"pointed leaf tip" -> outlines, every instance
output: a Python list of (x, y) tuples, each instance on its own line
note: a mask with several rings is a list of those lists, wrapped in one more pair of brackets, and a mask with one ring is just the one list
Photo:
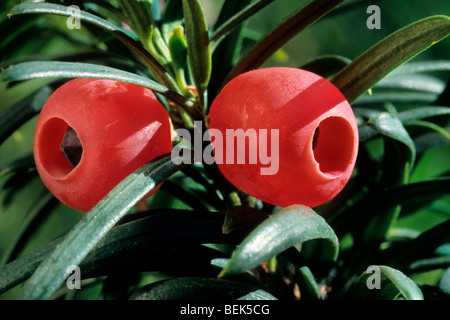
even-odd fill
[(301, 205), (296, 205), (285, 208), (271, 216), (263, 222), (250, 233), (238, 247), (233, 254), (229, 262), (219, 275), (220, 278), (228, 275), (242, 273), (257, 266), (261, 263), (295, 245), (303, 243), (310, 240), (319, 239), (325, 239), (329, 241), (331, 245), (331, 252), (328, 257), (332, 260), (336, 260), (339, 248), (339, 242), (337, 237), (332, 229), (321, 216), (314, 212), (311, 208)]

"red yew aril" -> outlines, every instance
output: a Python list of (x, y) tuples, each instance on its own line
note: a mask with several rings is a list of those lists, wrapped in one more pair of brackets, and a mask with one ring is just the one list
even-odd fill
[[(170, 117), (167, 112), (151, 90), (135, 85), (111, 80), (89, 79), (75, 79), (64, 84), (52, 94), (44, 106), (39, 116), (34, 136), (34, 154), (36, 166), (42, 180), (49, 190), (62, 202), (75, 209), (86, 212), (96, 204), (123, 179), (141, 166), (159, 156), (170, 152), (172, 148)], [(68, 155), (77, 151), (69, 148), (77, 140), (81, 146), (75, 161)], [(63, 141), (68, 144), (65, 151)]]
[[(292, 68), (277, 67), (260, 69), (242, 74), (230, 81), (212, 103), (209, 116), (209, 128), (219, 130), (223, 136), (223, 145), (233, 145), (227, 140), (226, 131), (240, 129), (246, 130), (253, 129), (257, 132), (261, 129), (270, 130), (279, 129), (278, 149), (270, 145), (266, 146), (269, 152), (278, 150), (278, 172), (270, 175), (261, 175), (261, 168), (268, 167), (258, 159), (256, 164), (247, 163), (243, 164), (225, 162), (217, 164), (219, 169), (228, 181), (241, 190), (268, 203), (284, 207), (295, 204), (301, 204), (313, 207), (325, 203), (334, 197), (344, 188), (350, 177), (355, 164), (358, 148), (358, 129), (352, 109), (340, 91), (324, 78), (304, 70)], [(235, 142), (233, 151), (223, 146), (223, 159), (227, 159), (227, 152), (234, 151), (234, 155), (244, 152), (248, 160), (249, 144), (245, 143), (245, 149), (238, 150)], [(271, 143), (270, 132), (266, 142)], [(218, 148), (211, 139), (214, 148)]]

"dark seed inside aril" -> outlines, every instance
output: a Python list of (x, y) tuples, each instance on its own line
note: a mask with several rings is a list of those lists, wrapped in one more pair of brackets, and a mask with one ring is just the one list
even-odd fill
[(313, 151), (316, 148), (318, 140), (319, 134), (319, 127), (317, 127), (314, 133), (312, 144)]
[(68, 159), (71, 164), (75, 167), (79, 164), (83, 151), (81, 142), (78, 138), (76, 131), (72, 127), (68, 127), (62, 142), (60, 146), (60, 150), (63, 155)]

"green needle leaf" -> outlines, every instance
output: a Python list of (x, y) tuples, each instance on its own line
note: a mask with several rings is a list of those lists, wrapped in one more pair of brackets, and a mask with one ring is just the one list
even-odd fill
[[(139, 57), (151, 70), (159, 81), (173, 89), (177, 88), (175, 80), (170, 76), (154, 57), (150, 55), (138, 41), (134, 39), (132, 35), (127, 31), (99, 17), (85, 11), (81, 11), (79, 16), (80, 20), (98, 27), (112, 34)], [(17, 5), (12, 8), (8, 15), (12, 16), (24, 14), (51, 14), (71, 17), (72, 13), (67, 6), (48, 3), (23, 3)]]
[[(415, 262), (418, 260), (428, 258), (430, 257), (430, 252), (434, 252), (441, 246), (449, 242), (450, 242), (450, 220), (441, 223), (422, 233), (414, 239), (400, 244), (400, 245), (391, 247), (386, 250), (383, 255), (383, 261), (387, 261), (391, 265), (397, 268), (403, 269), (408, 268)], [(448, 188), (442, 192), (444, 194), (449, 194)], [(445, 189), (442, 186), (441, 189)]]
[(433, 60), (431, 61), (409, 62), (394, 70), (391, 74), (392, 75), (415, 74), (420, 73), (439, 72), (443, 72), (450, 71), (450, 60)]
[(387, 102), (393, 103), (397, 105), (403, 104), (416, 105), (420, 104), (425, 105), (430, 104), (435, 102), (438, 97), (438, 95), (434, 93), (426, 92), (415, 92), (397, 91), (392, 92), (380, 93), (374, 92), (373, 96), (368, 94), (360, 96), (354, 103), (353, 105), (363, 106), (366, 105), (381, 105)]
[(50, 209), (58, 204), (60, 202), (48, 191), (46, 191), (46, 194), (34, 205), (32, 209), (29, 213), (21, 228), (17, 233), (14, 239), (8, 249), (4, 254), (2, 259), (0, 265), (4, 265), (13, 260), (14, 260), (25, 246), (30, 235), (39, 225), (42, 220), (48, 213)]
[(0, 81), (21, 81), (33, 79), (49, 77), (66, 78), (87, 78), (110, 79), (134, 84), (145, 87), (162, 94), (170, 100), (183, 106), (190, 106), (193, 104), (182, 96), (162, 85), (150, 79), (132, 73), (109, 67), (100, 65), (71, 62), (39, 61), (37, 62), (26, 62), (11, 66), (4, 70), (0, 78)]
[(155, 160), (145, 165), (126, 178), (120, 183), (102, 200), (65, 236), (63, 240), (55, 249), (40, 265), (34, 274), (24, 286), (20, 298), (26, 300), (35, 300), (48, 299), (63, 282), (67, 276), (66, 271), (67, 267), (79, 264), (83, 259), (105, 235), (129, 210), (137, 202), (176, 171), (181, 169), (181, 165), (175, 165), (170, 155)]
[[(328, 220), (338, 235), (343, 235), (349, 226), (356, 225), (361, 226), (376, 216), (399, 205), (405, 206), (418, 204), (422, 205), (428, 201), (432, 201), (442, 196), (450, 193), (450, 178), (446, 177), (432, 180), (391, 187), (379, 193), (371, 193), (357, 202), (331, 216)], [(363, 216), (360, 212), (364, 212)]]
[(430, 106), (428, 107), (416, 108), (409, 110), (401, 112), (398, 114), (398, 118), (403, 122), (401, 123), (407, 123), (411, 121), (420, 120), (425, 118), (446, 115), (450, 114), (450, 107), (440, 106)]
[(374, 129), (381, 134), (386, 137), (399, 142), (406, 146), (408, 151), (407, 159), (411, 166), (414, 163), (416, 154), (415, 149), (414, 143), (398, 117), (386, 112), (382, 112), (367, 121), (367, 125)]
[(448, 139), (450, 139), (450, 133), (444, 128), (434, 123), (426, 121), (420, 120), (414, 120), (406, 123), (407, 126), (417, 126), (426, 128), (432, 131), (434, 131), (440, 134)]
[[(245, 40), (244, 31), (246, 30), (247, 22), (243, 22), (231, 29), (222, 37), (215, 42), (211, 42), (212, 60), (212, 69), (215, 71), (211, 74), (211, 78), (208, 88), (209, 103), (217, 96), (223, 82), (234, 66), (240, 57)], [(235, 17), (245, 11), (247, 7), (257, 3), (250, 0), (229, 0), (224, 3), (222, 7), (219, 15), (214, 25), (214, 28), (220, 28), (226, 24)], [(205, 113), (208, 113), (208, 109)]]
[(10, 107), (6, 110), (0, 115), (0, 145), (16, 130), (27, 121), (40, 112), (43, 106), (53, 91), (50, 86), (44, 86), (44, 87)]
[[(391, 113), (385, 112), (378, 113), (367, 122), (368, 126), (374, 129), (384, 137), (383, 142), (384, 152), (382, 166), (382, 172), (379, 184), (384, 188), (394, 186), (392, 185), (406, 184), (409, 180), (416, 157), (416, 153), (415, 144), (399, 119), (394, 108), (392, 107)], [(380, 242), (384, 240), (389, 230), (395, 222), (400, 212), (401, 207), (397, 207), (392, 210), (378, 214), (365, 229), (363, 237), (366, 241), (376, 242)]]
[(208, 28), (201, 4), (198, 0), (183, 0), (183, 11), (185, 20), (186, 38), (188, 54), (188, 60), (194, 83), (198, 91), (200, 102), (204, 107), (206, 102), (204, 97), (211, 75), (211, 55), (209, 45), (209, 39)]
[[(433, 117), (450, 114), (450, 108), (441, 106), (429, 106), (425, 107), (420, 107), (398, 113), (397, 117), (401, 121), (404, 126), (416, 121), (426, 118)], [(365, 141), (372, 138), (376, 136), (379, 132), (373, 129), (368, 126), (360, 127), (360, 141)], [(355, 114), (361, 115), (363, 117), (368, 118), (377, 117), (379, 112), (367, 109), (359, 108), (354, 108)], [(440, 134), (447, 135), (441, 131), (442, 128), (437, 130)]]
[(168, 44), (173, 64), (175, 74), (178, 84), (182, 90), (185, 90), (187, 83), (186, 85), (185, 71), (187, 63), (187, 45), (184, 36), (184, 30), (181, 25), (174, 28), (173, 31), (169, 37), (169, 41)]
[(136, 32), (144, 44), (151, 39), (152, 30), (154, 23), (150, 7), (147, 4), (140, 1), (136, 1), (118, 0), (120, 6), (128, 19), (131, 26)]
[(162, 36), (167, 43), (169, 42), (169, 38), (174, 28), (183, 24), (183, 13), (180, 9), (181, 4), (182, 6), (181, 0), (166, 0), (164, 6), (164, 11), (162, 15), (161, 26), (161, 30)]
[(442, 93), (444, 90), (446, 85), (445, 81), (433, 76), (417, 74), (406, 74), (394, 76), (391, 74), (384, 78), (374, 85), (373, 89), (382, 90), (395, 90), (399, 91), (402, 90), (422, 92), (426, 92), (438, 94)]
[[(138, 265), (145, 264), (146, 268), (153, 268), (157, 270), (163, 265), (170, 265), (171, 261), (162, 261), (155, 257), (166, 256), (174, 256), (173, 250), (183, 251), (186, 257), (193, 258), (193, 251), (186, 252), (188, 246), (200, 243), (217, 243), (238, 244), (253, 229), (244, 228), (225, 235), (221, 229), (225, 214), (217, 212), (164, 209), (157, 209), (146, 212), (141, 212), (128, 214), (96, 244), (79, 265), (82, 278), (86, 279), (91, 277), (104, 276), (122, 270), (134, 268)], [(36, 250), (24, 255), (4, 266), (0, 267), (0, 295), (30, 277), (39, 265), (54, 249), (65, 238), (60, 238)], [(217, 258), (217, 251), (210, 260), (203, 252), (201, 260), (208, 265), (213, 258)], [(187, 266), (183, 266), (184, 271), (194, 265), (186, 259)], [(172, 259), (183, 261), (180, 253), (175, 255)], [(195, 263), (201, 263), (197, 259)]]
[(300, 205), (296, 205), (281, 210), (264, 221), (250, 233), (238, 247), (232, 256), (228, 264), (222, 271), (218, 277), (222, 277), (234, 274), (242, 273), (257, 266), (261, 263), (297, 244), (316, 239), (325, 239), (331, 242), (332, 248), (332, 254), (331, 259), (336, 260), (339, 248), (339, 242), (334, 232), (322, 217), (315, 213), (311, 208)]
[(358, 299), (394, 300), (401, 294), (406, 300), (423, 300), (424, 298), (422, 293), (418, 286), (413, 281), (400, 271), (387, 266), (370, 266), (360, 277), (351, 290), (351, 295)]
[(286, 43), (303, 30), (318, 20), (331, 10), (344, 1), (342, 0), (311, 0), (308, 4), (301, 8), (256, 44), (244, 58), (238, 63), (230, 74), (229, 74), (225, 83), (242, 73), (258, 68), (271, 56)]
[(415, 22), (393, 33), (382, 40), (369, 49), (336, 75), (331, 81), (344, 95), (351, 104), (353, 102), (390, 72), (415, 56), (437, 42), (443, 39), (450, 34), (450, 18), (442, 15), (436, 15)]
[(301, 298), (307, 300), (324, 300), (320, 292), (319, 284), (316, 281), (310, 269), (306, 265), (298, 270), (299, 276), (299, 283), (301, 294)]
[(438, 284), (441, 291), (448, 295), (450, 295), (450, 268), (447, 268), (443, 275), (442, 276)]
[(242, 300), (277, 300), (274, 296), (257, 287), (235, 281), (220, 279), (191, 277), (193, 278), (179, 278), (156, 282), (146, 286), (138, 290), (131, 296), (131, 300), (195, 300), (225, 299)]
[(152, 1), (138, 1), (118, 0), (119, 3), (123, 11), (128, 19), (129, 23), (138, 35), (143, 45), (158, 62), (168, 70), (170, 70), (170, 66), (171, 58), (167, 49), (166, 43), (162, 39), (160, 32), (155, 23), (152, 11)]
[(28, 170), (35, 167), (35, 164), (33, 155), (32, 151), (30, 151), (5, 163), (0, 164), (0, 177), (2, 177), (7, 174), (14, 173), (23, 170)]
[(214, 47), (224, 38), (238, 26), (243, 22), (264, 8), (271, 3), (276, 0), (258, 0), (251, 3), (230, 18), (225, 22), (218, 27), (211, 36), (211, 41)]
[(317, 74), (323, 76), (321, 77), (327, 78), (338, 72), (350, 63), (351, 63), (351, 60), (345, 57), (337, 55), (323, 55), (325, 56), (320, 56), (309, 62), (301, 67), (301, 69), (309, 71)]

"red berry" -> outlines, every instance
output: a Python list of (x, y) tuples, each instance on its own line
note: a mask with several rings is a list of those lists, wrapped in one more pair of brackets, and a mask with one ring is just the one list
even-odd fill
[[(87, 79), (75, 79), (63, 85), (54, 92), (43, 107), (36, 126), (34, 141), (34, 155), (37, 168), (41, 178), (50, 191), (62, 202), (71, 207), (84, 212), (88, 211), (124, 178), (149, 161), (172, 150), (170, 117), (151, 90), (136, 85), (109, 80)], [(63, 140), (67, 144), (73, 144), (73, 140), (81, 142), (82, 154), (78, 149), (78, 160), (76, 142), (74, 150), (70, 150), (70, 146), (66, 146), (67, 150), (60, 151)], [(73, 157), (63, 155), (75, 153)]]
[[(343, 189), (350, 177), (356, 160), (358, 145), (358, 129), (352, 109), (340, 91), (324, 78), (307, 71), (291, 68), (267, 68), (253, 71), (240, 75), (229, 82), (213, 102), (210, 111), (210, 129), (218, 129), (223, 135), (223, 164), (216, 160), (220, 170), (227, 180), (243, 191), (266, 202), (283, 207), (295, 204), (301, 204), (313, 207), (322, 204), (331, 199)], [(227, 129), (235, 130), (240, 128), (245, 131), (254, 129), (261, 141), (260, 129), (267, 129), (268, 156), (272, 152), (272, 160), (279, 160), (277, 171), (272, 174), (262, 174), (261, 168), (266, 168), (270, 165), (261, 161), (260, 155), (256, 164), (249, 163), (249, 152), (255, 149), (249, 149), (249, 141), (239, 150), (235, 140), (234, 148), (225, 148), (231, 145), (226, 136)], [(279, 137), (276, 141), (277, 145), (271, 145), (271, 129), (278, 129)], [(245, 164), (237, 164), (236, 155), (245, 152)], [(229, 152), (234, 152), (234, 164), (226, 160)], [(212, 138), (213, 147), (217, 150), (217, 142)], [(278, 146), (278, 156), (275, 154)]]

